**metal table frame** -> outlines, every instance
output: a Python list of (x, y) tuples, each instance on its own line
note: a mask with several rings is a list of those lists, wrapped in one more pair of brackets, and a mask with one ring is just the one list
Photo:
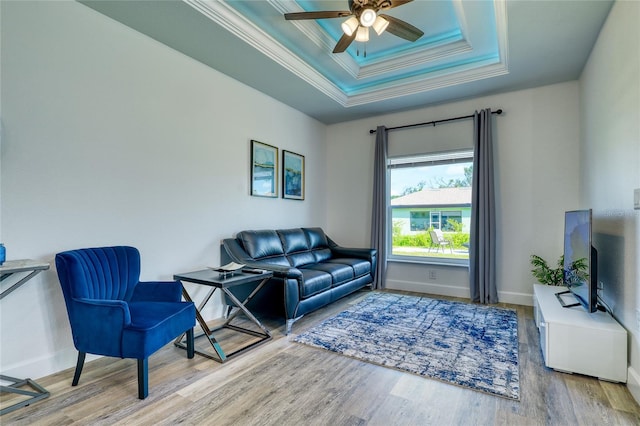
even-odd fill
[[(0, 385), (0, 392), (12, 393), (22, 395), (31, 397), (14, 404), (1, 409), (0, 416), (45, 398), (49, 397), (50, 393), (44, 388), (29, 378), (25, 379), (20, 379), (0, 374), (0, 380), (4, 382), (11, 382), (10, 386)], [(26, 272), (27, 274), (9, 287), (0, 293), (0, 300), (9, 294), (14, 291), (42, 271), (49, 269), (49, 264), (45, 262), (39, 262), (28, 260), (17, 260), (7, 261), (0, 265), (0, 284), (8, 278), (18, 273)], [(21, 387), (26, 385), (30, 386), (34, 391), (26, 390)]]
[[(273, 275), (269, 270), (261, 273), (237, 273), (227, 276), (211, 270), (203, 270), (174, 275), (175, 280), (208, 286), (212, 287), (202, 301), (196, 308), (196, 319), (203, 333), (194, 337), (206, 337), (213, 349), (215, 355), (196, 349), (195, 353), (222, 363), (231, 358), (271, 339), (271, 332), (247, 309), (246, 304), (259, 292)], [(201, 314), (202, 309), (210, 300), (217, 289), (221, 290), (239, 309), (232, 313), (223, 324), (212, 329), (208, 326)], [(244, 346), (230, 353), (226, 353), (214, 336), (214, 332), (218, 331), (225, 328), (261, 338), (259, 340)], [(259, 282), (256, 287), (244, 301), (240, 302), (228, 288), (244, 284)], [(262, 331), (261, 332), (242, 327), (231, 323), (241, 312)], [(175, 338), (174, 345), (185, 350), (187, 345), (183, 340), (185, 333)], [(183, 283), (182, 286), (182, 293), (185, 300), (193, 302)]]

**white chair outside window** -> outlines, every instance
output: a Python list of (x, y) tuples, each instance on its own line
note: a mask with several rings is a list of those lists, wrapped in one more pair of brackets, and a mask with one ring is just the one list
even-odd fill
[(452, 249), (453, 245), (451, 241), (444, 238), (442, 230), (438, 229), (431, 229), (430, 233), (433, 244), (436, 246), (436, 249), (438, 252), (441, 247), (444, 254), (445, 250), (445, 247), (449, 247), (451, 253), (453, 253)]

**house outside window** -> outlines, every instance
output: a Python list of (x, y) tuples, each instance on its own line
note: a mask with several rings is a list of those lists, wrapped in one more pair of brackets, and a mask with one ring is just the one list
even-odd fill
[[(391, 186), (390, 202), (391, 210), (391, 242), (390, 259), (459, 264), (468, 264), (468, 246), (470, 230), (471, 206), (471, 183), (473, 159), (473, 150), (451, 152), (390, 159), (388, 167)], [(430, 230), (439, 229), (449, 243), (443, 246), (433, 241)]]

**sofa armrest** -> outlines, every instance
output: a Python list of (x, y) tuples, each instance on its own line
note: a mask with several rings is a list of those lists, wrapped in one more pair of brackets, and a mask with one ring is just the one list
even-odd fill
[(328, 243), (334, 257), (347, 257), (360, 258), (368, 260), (372, 262), (376, 259), (377, 255), (377, 250), (370, 248), (353, 248), (341, 247), (330, 238), (328, 236), (327, 239)]
[(349, 248), (337, 246), (331, 247), (332, 255), (335, 257), (343, 257), (360, 258), (365, 259), (370, 261), (376, 257), (377, 252), (375, 249), (359, 248)]

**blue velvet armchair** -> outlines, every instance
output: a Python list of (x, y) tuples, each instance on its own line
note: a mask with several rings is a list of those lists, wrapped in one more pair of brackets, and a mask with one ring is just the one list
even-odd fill
[(148, 357), (178, 336), (187, 333), (187, 358), (194, 358), (194, 345), (195, 307), (193, 302), (181, 302), (181, 286), (179, 282), (139, 282), (140, 270), (140, 253), (135, 247), (117, 246), (74, 250), (58, 253), (55, 258), (56, 266), (66, 305), (75, 347), (78, 351), (78, 358), (72, 385), (77, 386), (87, 353), (115, 357), (137, 359), (138, 369), (138, 397), (143, 400), (148, 394)]

